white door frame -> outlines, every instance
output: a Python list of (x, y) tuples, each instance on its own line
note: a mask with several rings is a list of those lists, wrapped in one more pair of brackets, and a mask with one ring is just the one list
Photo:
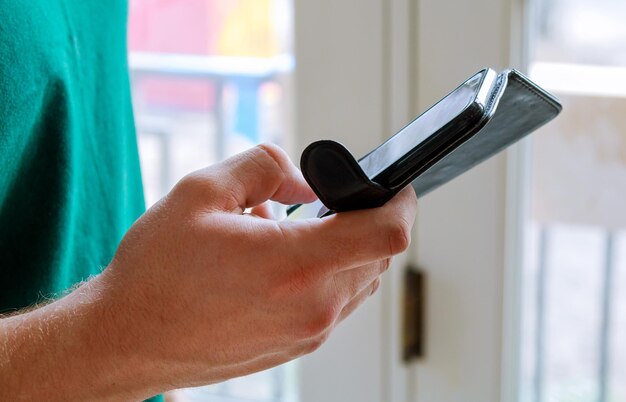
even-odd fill
[[(521, 276), (522, 225), (527, 195), (525, 191), (528, 145), (520, 144), (482, 164), (421, 200), (418, 218), (417, 263), (426, 271), (428, 291), (426, 337), (426, 358), (416, 365), (416, 383), (412, 384), (413, 401), (515, 401), (518, 395), (519, 333)], [(514, 67), (524, 70), (524, 0), (420, 0), (418, 10), (418, 32), (417, 79), (418, 107), (422, 110), (472, 73), (487, 66), (499, 69)]]
[[(295, 2), (296, 94), (294, 146), (292, 155), (297, 157), (305, 146), (316, 139), (329, 138), (342, 142), (356, 155), (363, 155), (409, 121), (412, 115), (414, 38), (410, 22), (413, 14), (414, 0), (317, 0)], [(380, 291), (337, 329), (329, 341), (318, 351), (299, 362), (301, 402), (357, 402), (408, 401), (408, 383), (411, 379), (410, 370), (401, 363), (400, 335), (401, 269), (407, 263), (406, 256), (396, 259), (394, 266), (386, 276)]]

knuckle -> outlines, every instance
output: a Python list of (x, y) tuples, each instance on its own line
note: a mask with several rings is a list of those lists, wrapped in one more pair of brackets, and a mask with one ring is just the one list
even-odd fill
[(388, 239), (389, 249), (390, 255), (395, 255), (400, 253), (404, 251), (410, 246), (411, 231), (410, 227), (404, 220), (400, 220), (392, 226), (388, 232)]
[(339, 314), (339, 309), (335, 303), (329, 303), (324, 306), (316, 313), (312, 314), (305, 324), (302, 330), (302, 335), (304, 339), (313, 339), (317, 338), (333, 326)]
[(310, 340), (304, 345), (303, 352), (304, 355), (312, 353), (318, 350), (328, 339), (330, 335), (330, 331), (327, 331), (315, 337)]
[(274, 165), (278, 169), (281, 171), (284, 171), (283, 167), (289, 160), (288, 156), (284, 150), (276, 145), (269, 143), (263, 143), (254, 147), (252, 152), (260, 158), (264, 158), (270, 163)]
[(175, 185), (174, 190), (176, 191), (185, 193), (189, 191), (195, 191), (200, 185), (200, 181), (201, 181), (197, 172), (193, 172), (186, 175)]
[(418, 205), (418, 199), (413, 187), (409, 186), (407, 186), (407, 190), (406, 191), (408, 192), (410, 205), (411, 208), (416, 209)]
[(287, 282), (287, 288), (290, 295), (300, 295), (306, 292), (310, 287), (310, 282), (306, 276), (302, 275), (293, 275)]
[(283, 355), (285, 359), (285, 361), (291, 361), (297, 359), (301, 357), (305, 354), (303, 346), (300, 344), (289, 344), (292, 345), (288, 347), (284, 350)]
[(309, 340), (314, 338), (318, 335), (320, 331), (319, 327), (320, 327), (319, 323), (310, 319), (294, 328), (295, 338), (299, 340)]
[(378, 278), (373, 282), (372, 286), (370, 295), (371, 295), (375, 294), (378, 289), (380, 288), (381, 280), (382, 279)]
[(291, 274), (287, 276), (284, 287), (287, 289), (290, 295), (295, 295), (300, 296), (313, 288), (317, 281), (317, 271), (312, 267), (304, 265)]
[(316, 337), (315, 339), (312, 339), (305, 344), (303, 345), (301, 355), (307, 355), (312, 353), (316, 351), (322, 346), (323, 342), (319, 341)]
[(381, 263), (381, 268), (380, 272), (381, 274), (389, 270), (390, 267), (393, 259), (391, 258), (392, 257), (384, 259)]
[(317, 329), (318, 334), (322, 332), (331, 327), (334, 323), (338, 315), (338, 310), (337, 303), (328, 303), (318, 314), (316, 318), (313, 322), (313, 327)]
[(258, 145), (255, 148), (266, 153), (271, 157), (276, 160), (278, 160), (282, 159), (286, 157), (286, 154), (284, 150), (278, 146), (274, 144), (270, 143), (262, 143)]
[(193, 198), (200, 195), (213, 193), (214, 184), (213, 180), (205, 174), (199, 171), (198, 171), (187, 174), (174, 186), (173, 193), (184, 198)]

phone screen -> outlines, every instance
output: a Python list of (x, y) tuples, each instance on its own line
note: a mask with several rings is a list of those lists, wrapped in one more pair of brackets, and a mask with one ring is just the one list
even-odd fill
[[(359, 160), (359, 164), (369, 178), (373, 178), (390, 167), (421, 144), (425, 143), (429, 138), (460, 115), (476, 100), (486, 75), (489, 71), (485, 70), (472, 77), (393, 136), (374, 150)], [(323, 216), (330, 211), (318, 200), (313, 203), (291, 207), (288, 211), (288, 219), (298, 219)]]
[(429, 109), (400, 131), (377, 148), (359, 160), (359, 164), (369, 178), (373, 178), (382, 172), (422, 143), (464, 111), (476, 98), (485, 74), (481, 72), (468, 80), (458, 88)]
[(303, 219), (315, 217), (320, 218), (332, 211), (330, 211), (319, 199), (308, 204), (295, 205), (287, 210), (288, 214), (287, 219)]

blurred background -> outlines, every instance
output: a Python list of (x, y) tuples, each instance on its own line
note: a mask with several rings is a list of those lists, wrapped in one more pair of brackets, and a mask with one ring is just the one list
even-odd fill
[(130, 52), (129, 60), (133, 81), (134, 100), (145, 175), (144, 179), (148, 201), (152, 203), (163, 195), (185, 174), (265, 141), (284, 144), (286, 119), (285, 114), (287, 98), (285, 83), (294, 68), (291, 40), (292, 13), (289, 0), (191, 0), (187, 1), (149, 0), (131, 0), (130, 5), (129, 30), (128, 36)]
[(532, 148), (531, 213), (527, 224), (529, 257), (525, 271), (524, 336), (523, 352), (524, 362), (523, 401), (626, 401), (626, 212), (626, 51), (626, 2), (615, 0), (533, 0), (530, 49), (530, 75), (560, 97), (564, 106), (563, 115), (534, 138)]
[[(131, 0), (128, 26), (129, 60), (146, 202), (151, 205), (167, 193), (185, 174), (217, 162), (262, 142), (272, 142), (285, 147), (288, 123), (286, 102), (290, 102), (289, 81), (294, 68), (294, 57), (292, 51), (292, 13), (290, 0)], [(182, 390), (169, 396), (174, 401), (293, 401), (296, 395), (294, 371), (287, 366), (206, 388)]]
[[(249, 0), (129, 0), (129, 61), (145, 191), (148, 205), (159, 199), (185, 174), (267, 140), (285, 147), (296, 161), (302, 148), (315, 139), (332, 138), (344, 142), (357, 156), (367, 152), (482, 67), (516, 67), (561, 99), (565, 109), (560, 117), (527, 140), (422, 199), (412, 250), (397, 260), (380, 293), (337, 330), (330, 342), (312, 357), (270, 371), (208, 387), (180, 391), (170, 398), (179, 401), (405, 401), (516, 401), (611, 402), (626, 401), (626, 55), (626, 3), (622, 0), (364, 0), (334, 1)], [(409, 264), (425, 275), (423, 354), (408, 363), (402, 361), (404, 271)]]

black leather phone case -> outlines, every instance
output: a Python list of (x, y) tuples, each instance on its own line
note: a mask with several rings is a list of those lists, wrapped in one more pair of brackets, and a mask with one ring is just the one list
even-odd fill
[[(483, 127), (424, 171), (411, 182), (418, 198), (449, 181), (529, 134), (558, 115), (561, 110), (561, 106), (557, 99), (542, 89), (516, 70), (507, 70), (499, 75), (491, 90), (492, 101), (489, 105), (490, 110), (485, 110), (487, 122)], [(342, 144), (329, 140), (323, 140), (312, 143), (304, 151), (301, 158), (301, 169), (306, 180), (326, 207), (335, 212), (378, 207), (382, 205), (394, 196), (402, 188), (386, 188), (377, 183), (365, 174), (354, 157)]]

